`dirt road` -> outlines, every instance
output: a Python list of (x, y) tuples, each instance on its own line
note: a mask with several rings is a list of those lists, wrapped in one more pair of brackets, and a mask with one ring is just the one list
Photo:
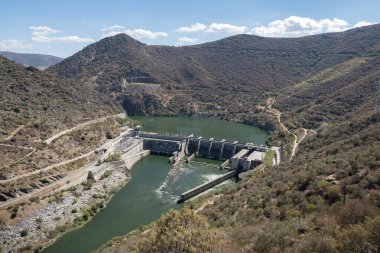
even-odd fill
[(43, 142), (43, 143), (48, 144), (52, 143), (55, 140), (59, 138), (64, 135), (76, 130), (82, 127), (98, 123), (104, 121), (109, 118), (116, 117), (125, 117), (125, 114), (123, 113), (119, 114), (104, 117), (93, 120), (87, 121), (83, 123), (79, 124), (72, 128), (64, 130), (56, 134), (55, 134)]
[(300, 128), (304, 133), (301, 138), (298, 139), (298, 136), (290, 131), (289, 130), (283, 123), (281, 119), (281, 117), (282, 113), (279, 111), (273, 108), (273, 105), (275, 101), (276, 100), (272, 98), (268, 98), (266, 102), (266, 106), (257, 106), (261, 109), (275, 116), (277, 120), (283, 131), (291, 134), (295, 137), (293, 142), (291, 155), (289, 160), (292, 160), (295, 156), (299, 145), (304, 139), (307, 135), (309, 131), (315, 134), (316, 134), (316, 131), (303, 128)]

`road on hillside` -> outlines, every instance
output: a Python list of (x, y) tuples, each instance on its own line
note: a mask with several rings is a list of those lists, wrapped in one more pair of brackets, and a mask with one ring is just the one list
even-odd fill
[(295, 156), (297, 151), (300, 144), (304, 139), (307, 135), (309, 131), (315, 134), (316, 132), (315, 130), (300, 128), (304, 133), (298, 140), (298, 136), (294, 133), (291, 132), (283, 123), (281, 119), (281, 117), (282, 113), (279, 111), (273, 108), (273, 104), (275, 103), (275, 99), (271, 98), (268, 98), (266, 102), (266, 106), (262, 106), (258, 105), (258, 108), (271, 114), (275, 116), (277, 120), (283, 131), (292, 134), (294, 137), (291, 154), (289, 160), (292, 160)]

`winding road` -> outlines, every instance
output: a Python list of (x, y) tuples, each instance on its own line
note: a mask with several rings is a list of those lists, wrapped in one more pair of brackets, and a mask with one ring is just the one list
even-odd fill
[(22, 129), (26, 126), (24, 125), (20, 125), (18, 128), (13, 131), (6, 137), (1, 140), (0, 141), (5, 141), (9, 140), (15, 135)]
[(64, 135), (74, 131), (82, 127), (90, 125), (101, 122), (109, 118), (118, 117), (125, 117), (127, 116), (123, 113), (118, 114), (100, 118), (88, 121), (85, 122), (77, 125), (69, 129), (64, 130), (56, 134), (55, 134), (43, 142), (44, 143), (49, 145), (50, 144), (55, 140), (59, 138)]
[(297, 134), (293, 133), (285, 126), (281, 120), (281, 115), (283, 114), (279, 111), (273, 108), (273, 104), (275, 103), (275, 99), (271, 98), (268, 98), (266, 102), (266, 106), (262, 106), (258, 105), (258, 108), (271, 114), (275, 116), (277, 120), (283, 131), (292, 134), (294, 137), (291, 154), (289, 160), (291, 160), (295, 157), (298, 147), (307, 135), (309, 131), (315, 133), (317, 132), (314, 130), (307, 129), (303, 128), (299, 128), (305, 133), (300, 137), (302, 138), (298, 138)]

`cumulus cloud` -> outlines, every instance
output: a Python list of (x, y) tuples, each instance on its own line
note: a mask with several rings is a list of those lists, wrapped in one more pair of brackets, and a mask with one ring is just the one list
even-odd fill
[[(282, 20), (276, 20), (271, 22), (267, 25), (255, 27), (251, 31), (252, 34), (268, 37), (296, 37), (310, 35), (327, 32), (338, 32), (346, 30), (352, 28), (347, 21), (337, 18), (316, 20), (305, 17), (291, 16), (287, 18)], [(363, 21), (358, 23), (353, 27), (358, 27), (371, 24), (371, 23)]]
[(114, 25), (110, 26), (106, 26), (101, 29), (101, 31), (105, 32), (110, 31), (120, 30), (125, 29), (125, 27), (120, 25)]
[(213, 23), (208, 27), (207, 32), (212, 33), (223, 33), (238, 34), (245, 33), (248, 29), (247, 27), (243, 26), (239, 26), (223, 23)]
[(370, 22), (364, 21), (360, 21), (354, 25), (354, 28), (362, 27), (365, 26), (371, 25), (375, 24)]
[(223, 33), (234, 34), (245, 33), (248, 29), (247, 27), (243, 26), (238, 26), (230, 24), (224, 23), (212, 23), (208, 26), (202, 23), (199, 23), (199, 22), (187, 27), (181, 27), (176, 31), (183, 33), (199, 32), (201, 31), (209, 33)]
[(119, 25), (112, 25), (114, 26), (110, 26), (102, 28), (101, 31), (103, 31), (102, 37), (106, 37), (113, 36), (118, 34), (123, 33), (127, 34), (136, 39), (145, 39), (143, 38), (150, 39), (155, 39), (159, 37), (167, 37), (168, 35), (167, 33), (163, 32), (157, 32), (146, 30), (141, 28), (135, 29), (127, 29), (123, 26)]
[(26, 48), (30, 48), (32, 46), (29, 44), (25, 44), (19, 41), (19, 40), (10, 39), (8, 40), (4, 40), (0, 41), (0, 50), (20, 49)]
[(176, 31), (183, 33), (188, 33), (193, 32), (202, 31), (207, 29), (207, 26), (205, 24), (201, 23), (196, 23), (188, 27), (181, 27)]
[(51, 36), (54, 34), (60, 33), (61, 31), (51, 28), (47, 26), (30, 26), (30, 28), (33, 32), (32, 33), (32, 40), (36, 42), (40, 42), (45, 43), (54, 42), (75, 43), (89, 43), (94, 42), (94, 40), (90, 38), (86, 38), (80, 37), (76, 35), (64, 36)]
[(198, 42), (199, 40), (197, 38), (181, 37), (177, 40), (181, 45), (184, 44), (194, 44)]

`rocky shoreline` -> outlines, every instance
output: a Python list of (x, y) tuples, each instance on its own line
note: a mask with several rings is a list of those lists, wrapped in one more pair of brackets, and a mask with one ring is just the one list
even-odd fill
[(21, 221), (13, 225), (8, 225), (0, 227), (1, 247), (0, 252), (9, 252), (30, 251), (39, 252), (43, 248), (53, 243), (58, 237), (71, 230), (80, 227), (89, 221), (96, 213), (100, 209), (105, 207), (109, 202), (114, 194), (126, 184), (131, 178), (129, 169), (125, 166), (121, 166), (111, 170), (106, 171), (98, 181), (87, 181), (74, 187), (68, 189), (51, 195), (46, 198), (40, 200), (43, 206), (23, 217)]

